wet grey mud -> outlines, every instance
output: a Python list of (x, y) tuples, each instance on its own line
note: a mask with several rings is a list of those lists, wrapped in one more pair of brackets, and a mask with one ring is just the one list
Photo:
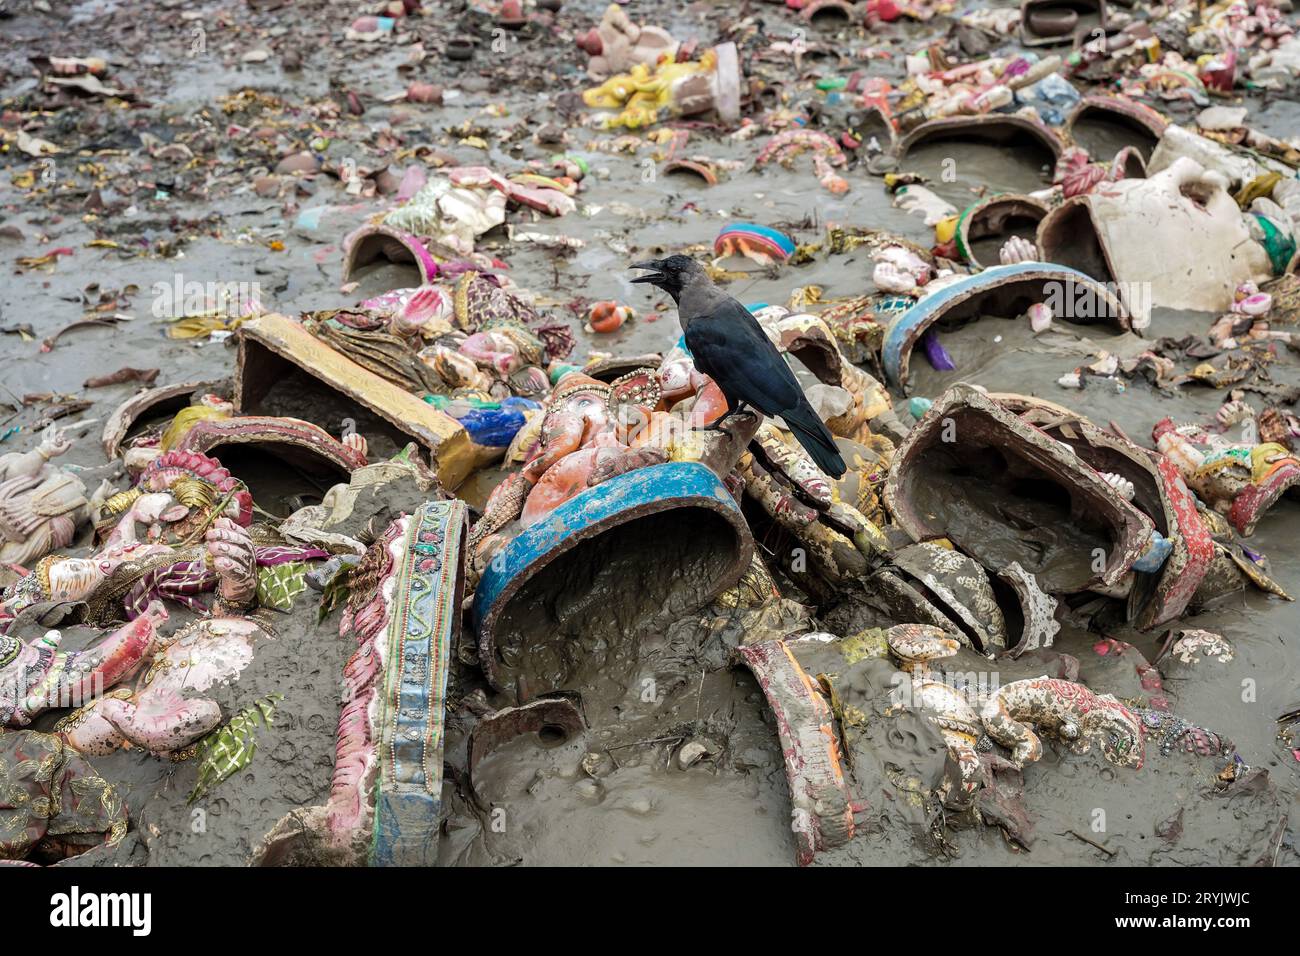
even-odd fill
[[(1300, 479), (1300, 370), (1291, 336), (1300, 316), (1296, 18), (1289, 5), (1111, 4), (1104, 23), (1041, 3), (735, 2), (683, 5), (579, 0), (76, 2), (0, 3), (0, 356), (0, 774), (33, 798), (51, 785), (23, 773), (33, 753), (56, 754), (68, 771), (61, 814), (31, 826), (23, 803), (0, 806), (0, 859), (87, 866), (191, 864), (1238, 865), (1294, 866), (1300, 764), (1300, 504), (1286, 492)], [(851, 468), (839, 483), (818, 474), (780, 422), (740, 416), (710, 431), (726, 404), (690, 361), (670, 298), (632, 280), (631, 263), (681, 253), (701, 261), (788, 357)]]

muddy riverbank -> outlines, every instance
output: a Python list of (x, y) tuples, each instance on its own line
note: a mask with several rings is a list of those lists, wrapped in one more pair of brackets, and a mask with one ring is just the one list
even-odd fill
[[(277, 157), (318, 139), (326, 165), (399, 166), (424, 142), (457, 164), (508, 168), (561, 151), (584, 155), (591, 168), (575, 211), (559, 219), (511, 212), (512, 228), (574, 241), (566, 254), (494, 230), (477, 249), (508, 264), (511, 279), (576, 330), (576, 364), (593, 354), (667, 353), (682, 333), (668, 297), (631, 283), (630, 263), (684, 251), (705, 259), (723, 223), (756, 221), (811, 244), (834, 222), (885, 230), (929, 248), (934, 230), (895, 206), (880, 180), (859, 164), (844, 173), (850, 191), (839, 197), (820, 187), (810, 165), (751, 169), (757, 146), (706, 126), (692, 130), (686, 150), (742, 166), (707, 190), (696, 178), (662, 175), (646, 142), (631, 152), (607, 151), (612, 134), (581, 125), (573, 94), (589, 85), (571, 33), (596, 21), (604, 3), (566, 2), (556, 29), (508, 37), (506, 54), (483, 49), (466, 65), (438, 53), (452, 26), (434, 11), (415, 22), (430, 55), (410, 73), (397, 72), (411, 46), (340, 40), (357, 4), (116, 3), (88, 0), (56, 16), (28, 7), (0, 21), (1, 98), (8, 130), (43, 106), (29, 59), (37, 55), (105, 56), (112, 82), (139, 92), (132, 106), (93, 96), (51, 111), (40, 134), (58, 145), (45, 185), (20, 178), (37, 164), (12, 148), (0, 160), (0, 354), (6, 358), (0, 409), (1, 452), (30, 447), (37, 424), (66, 395), (90, 402), (66, 420), (104, 420), (137, 386), (85, 389), (85, 379), (127, 366), (161, 369), (157, 384), (228, 379), (235, 369), (234, 338), (175, 339), (157, 303), (179, 282), (236, 283), (281, 314), (342, 307), (419, 278), (392, 264), (366, 270), (344, 289), (342, 238), (391, 200), (350, 194), (335, 175), (259, 188)], [(795, 858), (788, 784), (774, 721), (757, 682), (729, 656), (744, 636), (741, 620), (659, 615), (633, 636), (619, 630), (619, 607), (642, 587), (632, 561), (603, 599), (612, 607), (576, 675), (590, 729), (563, 742), (526, 734), (489, 755), (470, 784), (465, 769), (470, 710), (449, 707), (440, 863), (451, 865), (701, 864), (791, 865)], [(885, 717), (893, 665), (880, 660), (861, 690), (878, 708), (854, 747), (868, 802), (857, 839), (817, 858), (827, 865), (1300, 865), (1294, 834), (1300, 765), (1294, 743), (1279, 739), (1277, 717), (1300, 698), (1300, 605), (1253, 589), (1231, 595), (1173, 625), (1222, 633), (1236, 648), (1232, 662), (1160, 663), (1168, 709), (1233, 741), (1243, 767), (1262, 772), (1250, 788), (1221, 792), (1223, 761), (1151, 746), (1138, 774), (1054, 745), (1024, 772), (1023, 808), (1032, 822), (1032, 845), (1017, 845), (997, 826), (947, 826), (919, 794), (943, 770), (934, 730), (915, 717)], [(312, 591), (288, 615), (265, 612), (269, 635), (244, 673), (217, 695), (226, 714), (272, 694), (283, 695), (248, 767), (192, 804), (195, 765), (130, 750), (95, 759), (97, 770), (121, 789), (133, 827), (121, 846), (86, 863), (243, 865), (283, 814), (329, 798), (343, 666), (353, 651), (338, 634), (337, 615), (317, 624)], [(916, 355), (908, 396), (934, 398), (956, 380), (1041, 397), (1120, 429), (1146, 447), (1156, 420), (1211, 421), (1226, 392), (1192, 383), (1164, 391), (1139, 379), (1067, 390), (1058, 380), (1105, 351), (1135, 357), (1157, 338), (1205, 335), (1214, 314), (1158, 308), (1144, 336), (1060, 322), (1036, 336), (1025, 323), (991, 316), (944, 335), (957, 372), (937, 371)], [(904, 164), (961, 209), (981, 190), (1033, 191), (1050, 183), (1049, 171), (993, 146), (959, 153), (951, 182), (940, 171), (950, 154), (939, 145), (919, 151)], [(725, 289), (746, 304), (787, 302), (797, 287), (819, 286), (824, 301), (871, 292), (872, 261), (863, 249), (733, 279)], [(1127, 641), (1153, 661), (1167, 629), (1090, 631), (1068, 620), (1051, 651), (1077, 659), (1080, 678), (1124, 699), (1150, 696), (1128, 660), (1116, 662), (1104, 639)], [(808, 71), (903, 77), (901, 54), (943, 31), (940, 22), (883, 24), (877, 41), (852, 29), (822, 39), (838, 52)], [(1300, 596), (1300, 504), (1281, 500), (1248, 540), (1284, 591)], [(124, 479), (121, 463), (105, 461), (96, 425), (63, 461), (92, 483)], [(1294, 135), (1300, 111), (1292, 98), (1247, 98), (1254, 126), (1276, 136)], [(612, 335), (583, 331), (584, 303), (608, 298), (633, 306), (637, 316)], [(487, 688), (469, 650), (460, 650), (450, 700), (478, 694), (495, 706), (515, 703)], [(680, 7), (660, 23), (676, 35), (714, 36), (719, 17), (709, 4)], [(850, 598), (822, 609), (821, 629), (846, 633), (876, 624)], [(1041, 674), (1059, 662), (1033, 656), (992, 666), (1001, 683)], [(800, 28), (796, 17), (768, 4), (741, 5), (778, 37)], [(1268, 378), (1279, 390), (1300, 385), (1300, 361), (1282, 348)], [(444, 87), (442, 105), (406, 103), (401, 90), (416, 76)], [(479, 509), (501, 472), (476, 474), (457, 494)], [(191, 160), (148, 155), (151, 141), (188, 140)], [(68, 329), (46, 349), (41, 344), (88, 315), (117, 317), (113, 323)], [(546, 123), (564, 130), (565, 144), (533, 139)], [(655, 4), (630, 3), (633, 18), (658, 16)], [(361, 116), (338, 108), (351, 92), (363, 101)], [(680, 753), (697, 742), (704, 756), (684, 767)], [(47, 266), (16, 263), (67, 248)], [(891, 57), (867, 57), (873, 42)], [(808, 600), (785, 580), (787, 597)], [(1172, 120), (1193, 114), (1176, 103)]]

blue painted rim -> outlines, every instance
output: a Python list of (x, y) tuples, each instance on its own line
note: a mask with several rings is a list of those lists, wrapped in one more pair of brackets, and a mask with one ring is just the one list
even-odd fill
[(922, 300), (896, 317), (887, 330), (882, 351), (882, 362), (890, 384), (901, 388), (905, 350), (914, 333), (935, 319), (950, 306), (981, 292), (987, 291), (1009, 279), (1026, 278), (1041, 275), (1045, 279), (1055, 277), (1069, 280), (1105, 291), (1107, 298), (1112, 296), (1102, 283), (1082, 272), (1063, 265), (1037, 262), (991, 267), (961, 280)]
[(387, 660), (375, 679), (382, 682), (377, 724), (376, 755), (380, 765), (374, 786), (374, 806), (369, 863), (376, 866), (431, 865), (435, 862), (443, 779), (447, 683), (451, 658), (459, 630), (466, 551), (468, 505), (457, 499), (428, 501), (415, 510), (408, 522), (395, 586), (397, 591), (384, 636)]
[[(578, 543), (580, 532), (602, 526), (612, 526), (676, 507), (701, 507), (732, 516), (732, 523), (749, 542), (748, 527), (733, 496), (715, 474), (699, 462), (666, 462), (622, 474), (583, 492), (556, 508), (546, 519), (523, 530), (489, 561), (475, 592), (473, 607), (474, 629), (484, 650), (484, 624), (507, 592), (511, 592), (540, 567)], [(484, 660), (485, 673), (494, 673), (495, 664)]]
[(729, 235), (755, 235), (768, 241), (783, 252), (787, 258), (795, 253), (796, 246), (792, 239), (780, 231), (764, 226), (752, 223), (737, 222), (729, 224), (721, 230), (717, 238), (720, 239)]

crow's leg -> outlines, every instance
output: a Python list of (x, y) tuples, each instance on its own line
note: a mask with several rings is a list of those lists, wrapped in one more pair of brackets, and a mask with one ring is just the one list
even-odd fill
[(690, 430), (709, 431), (726, 431), (725, 425), (728, 420), (736, 416), (747, 413), (749, 410), (747, 403), (742, 400), (737, 402), (736, 406), (731, 408), (711, 424), (706, 426), (697, 426)]

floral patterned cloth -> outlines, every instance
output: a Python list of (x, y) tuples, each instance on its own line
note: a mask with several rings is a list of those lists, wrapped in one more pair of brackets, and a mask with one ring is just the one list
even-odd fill
[(81, 756), (56, 735), (27, 730), (0, 732), (0, 860), (25, 860), (30, 854), (50, 861), (76, 855), (101, 844), (115, 845), (127, 832), (127, 813), (115, 789)]

